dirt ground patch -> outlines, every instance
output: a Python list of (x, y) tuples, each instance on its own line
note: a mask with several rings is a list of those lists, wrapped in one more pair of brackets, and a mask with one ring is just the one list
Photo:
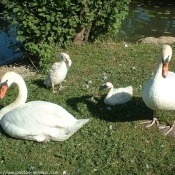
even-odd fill
[(37, 75), (36, 74), (36, 72), (31, 66), (27, 65), (29, 66), (22, 65), (15, 63), (12, 64), (0, 66), (0, 77), (1, 77), (7, 72), (11, 71), (15, 72), (19, 74), (24, 78), (30, 77), (33, 76)]

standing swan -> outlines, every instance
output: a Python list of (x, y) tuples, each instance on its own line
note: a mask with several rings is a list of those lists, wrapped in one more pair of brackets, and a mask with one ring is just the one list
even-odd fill
[[(156, 117), (156, 111), (159, 110), (175, 110), (175, 73), (171, 72), (168, 72), (168, 66), (172, 56), (172, 48), (168, 45), (163, 45), (161, 48), (158, 60), (157, 67), (153, 76), (147, 83), (144, 88), (142, 92), (142, 97), (144, 102), (147, 106), (153, 110), (153, 120), (150, 122), (142, 122), (147, 126), (145, 127), (150, 127), (154, 125), (154, 124), (159, 125), (158, 120)], [(162, 126), (158, 128), (162, 131), (163, 135), (174, 135), (174, 123), (172, 127), (168, 126)]]
[(50, 140), (57, 141), (63, 141), (67, 139), (72, 135), (85, 124), (90, 120), (88, 119), (76, 119), (62, 107), (53, 103), (42, 101), (33, 101), (26, 103), (27, 97), (27, 88), (25, 83), (22, 77), (18, 74), (14, 72), (8, 72), (3, 75), (1, 82), (1, 87), (0, 98), (2, 99), (4, 96), (8, 87), (13, 83), (17, 84), (19, 91), (18, 96), (14, 102), (0, 110), (0, 123), (5, 132), (12, 137), (22, 139), (33, 140), (39, 142), (43, 142), (45, 143)]
[(47, 86), (51, 86), (52, 88), (53, 93), (56, 93), (55, 89), (54, 91), (54, 86), (58, 84), (60, 84), (60, 91), (62, 87), (61, 84), (61, 83), (65, 78), (67, 74), (68, 70), (72, 64), (72, 62), (68, 54), (64, 53), (61, 53), (60, 56), (61, 61), (60, 62), (56, 62), (52, 65), (51, 69), (50, 69), (46, 79), (44, 80), (44, 84)]

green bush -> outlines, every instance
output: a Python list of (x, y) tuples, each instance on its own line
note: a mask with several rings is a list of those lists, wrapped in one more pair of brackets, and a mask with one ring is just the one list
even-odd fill
[(11, 24), (17, 27), (17, 39), (23, 43), (23, 51), (28, 51), (27, 53), (38, 62), (42, 68), (46, 63), (50, 62), (51, 57), (54, 52), (54, 46), (65, 47), (73, 41), (75, 43), (82, 43), (86, 41), (92, 42), (96, 40), (99, 36), (107, 34), (116, 34), (118, 31), (122, 21), (127, 14), (128, 10), (128, 5), (131, 0), (71, 0), (48, 0), (2, 0), (2, 4), (6, 5), (5, 6), (5, 14), (8, 20), (11, 20)]

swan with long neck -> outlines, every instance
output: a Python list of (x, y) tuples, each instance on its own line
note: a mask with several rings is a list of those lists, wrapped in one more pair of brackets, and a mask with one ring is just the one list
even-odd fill
[[(168, 72), (168, 69), (169, 63), (172, 57), (172, 48), (168, 45), (163, 45), (160, 50), (160, 52), (155, 72), (153, 76), (147, 83), (144, 88), (142, 92), (142, 98), (144, 102), (147, 106), (153, 110), (153, 120), (150, 122), (144, 122), (142, 123), (146, 125), (146, 127), (150, 127), (156, 124), (158, 127), (159, 123), (157, 118), (156, 117), (156, 111), (159, 110), (175, 110), (175, 73), (171, 72)], [(168, 126), (162, 126), (158, 128), (162, 131), (163, 134), (168, 135), (174, 135), (174, 125), (173, 123), (172, 127)]]
[(3, 75), (0, 88), (1, 88), (0, 96), (1, 100), (4, 96), (9, 86), (13, 83), (17, 84), (19, 91), (18, 96), (14, 102), (0, 110), (0, 123), (3, 129), (6, 133), (12, 137), (22, 139), (33, 140), (39, 142), (46, 142), (50, 140), (57, 141), (63, 141), (67, 139), (75, 133), (79, 129), (90, 120), (88, 119), (77, 119), (68, 112), (65, 109), (58, 105), (50, 102), (40, 101), (33, 101), (26, 103), (27, 97), (27, 88), (25, 83), (22, 77), (18, 74), (14, 72), (8, 72)]

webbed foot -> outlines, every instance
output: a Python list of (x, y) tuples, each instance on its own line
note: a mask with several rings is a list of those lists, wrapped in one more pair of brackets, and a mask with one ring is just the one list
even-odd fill
[(153, 118), (153, 120), (151, 121), (142, 122), (141, 124), (145, 126), (147, 128), (154, 127), (158, 127), (159, 125), (158, 119), (157, 118)]
[(168, 136), (175, 137), (175, 129), (174, 131), (175, 120), (172, 126), (160, 126), (159, 129), (163, 135)]

